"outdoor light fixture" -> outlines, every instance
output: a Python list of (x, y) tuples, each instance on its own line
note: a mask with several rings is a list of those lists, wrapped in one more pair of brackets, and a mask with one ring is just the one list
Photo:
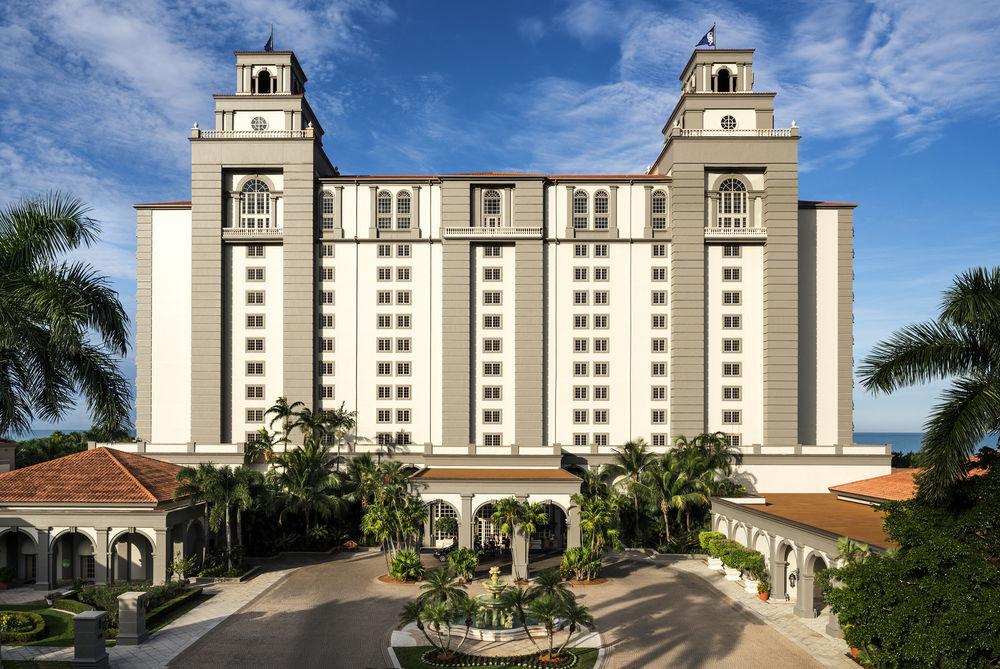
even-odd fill
[(799, 570), (797, 569), (790, 573), (788, 577), (789, 587), (794, 589), (797, 581), (799, 577)]

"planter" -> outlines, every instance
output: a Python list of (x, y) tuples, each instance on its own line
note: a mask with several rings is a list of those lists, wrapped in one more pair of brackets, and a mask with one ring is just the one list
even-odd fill
[(724, 568), (725, 575), (725, 579), (729, 581), (737, 581), (741, 580), (742, 574), (739, 569), (730, 568), (728, 566)]
[(744, 589), (746, 593), (751, 594), (758, 594), (758, 580), (744, 579)]
[(710, 557), (707, 564), (709, 569), (720, 571), (724, 569), (724, 566), (721, 559), (717, 557)]
[(758, 593), (758, 597), (763, 601), (768, 601), (769, 599), (769, 592), (764, 592), (762, 593)]

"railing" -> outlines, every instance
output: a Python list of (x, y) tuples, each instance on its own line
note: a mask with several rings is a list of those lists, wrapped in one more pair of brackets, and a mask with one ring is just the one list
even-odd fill
[(711, 137), (732, 136), (755, 137), (791, 137), (793, 128), (759, 129), (735, 129), (731, 130), (719, 129), (678, 129), (680, 137)]
[(726, 228), (714, 227), (712, 228), (705, 228), (704, 235), (706, 239), (726, 239), (730, 238), (749, 239), (767, 239), (767, 228)]
[(449, 237), (467, 237), (480, 238), (503, 237), (541, 237), (543, 233), (543, 226), (507, 226), (502, 227), (444, 227), (444, 236)]
[(223, 228), (222, 233), (223, 239), (230, 238), (281, 238), (283, 232), (281, 228)]
[(191, 138), (212, 139), (277, 139), (300, 138), (310, 138), (314, 137), (312, 128), (301, 130), (267, 130), (263, 131), (245, 130), (202, 130), (194, 127), (191, 132)]

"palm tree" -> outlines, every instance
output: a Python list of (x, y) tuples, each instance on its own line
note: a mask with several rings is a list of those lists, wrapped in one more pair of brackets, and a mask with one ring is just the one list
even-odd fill
[(532, 536), (540, 529), (548, 525), (549, 521), (549, 517), (548, 510), (545, 504), (539, 503), (531, 503), (524, 500), (520, 504), (519, 516), (517, 520), (518, 524), (518, 531), (524, 536), (526, 541), (525, 552), (525, 572), (524, 577), (528, 579), (529, 573), (529, 567), (530, 545)]
[(345, 502), (336, 493), (340, 485), (340, 477), (333, 472), (334, 458), (326, 445), (307, 438), (304, 445), (281, 454), (276, 461), (277, 467), (271, 470), (272, 475), (288, 496), (287, 504), (279, 516), (279, 521), (283, 521), (287, 513), (301, 513), (304, 517), (307, 534), (311, 529), (313, 516), (325, 519), (342, 512), (346, 507)]
[(560, 602), (569, 602), (575, 600), (575, 596), (568, 583), (564, 581), (558, 569), (549, 569), (538, 574), (528, 592), (530, 597), (534, 598), (548, 596)]
[(526, 611), (531, 603), (532, 598), (528, 590), (518, 584), (504, 589), (501, 594), (501, 599), (504, 606), (515, 614), (527, 638), (532, 641), (536, 648), (540, 648), (531, 636), (527, 626), (527, 615)]
[(278, 444), (287, 442), (287, 438), (278, 436), (267, 429), (262, 427), (256, 433), (255, 438), (245, 444), (244, 455), (244, 464), (248, 465), (256, 463), (262, 460), (266, 463), (270, 463), (274, 459), (275, 448)]
[(460, 651), (468, 639), (471, 629), (474, 623), (480, 607), (480, 603), (478, 599), (466, 595), (459, 601), (453, 605), (453, 609), (457, 616), (461, 618), (466, 629), (463, 638), (456, 648), (456, 653)]
[(76, 392), (85, 397), (96, 428), (109, 434), (130, 431), (130, 385), (118, 369), (118, 360), (126, 355), (129, 338), (129, 320), (116, 292), (110, 287), (108, 280), (87, 263), (59, 260), (63, 254), (93, 244), (100, 230), (97, 222), (88, 216), (88, 208), (78, 199), (55, 192), (45, 196), (27, 197), (0, 209), (0, 437), (27, 432), (34, 417), (53, 422), (61, 418), (74, 406)]
[(860, 365), (859, 376), (865, 389), (873, 393), (890, 393), (901, 388), (943, 379), (953, 380), (928, 417), (917, 462), (927, 470), (919, 477), (918, 494), (939, 504), (946, 501), (951, 484), (967, 475), (970, 457), (984, 436), (1000, 431), (1000, 273), (1000, 267), (971, 269), (957, 276), (944, 294), (937, 319), (904, 327), (876, 346)]
[(275, 422), (280, 422), (283, 432), (285, 440), (287, 440), (292, 428), (292, 423), (298, 415), (299, 410), (305, 406), (303, 402), (299, 401), (290, 404), (285, 396), (280, 396), (275, 403), (265, 411), (265, 416), (270, 416), (271, 418), (268, 424), (268, 428), (273, 428)]
[(581, 489), (580, 494), (587, 498), (600, 497), (606, 497), (611, 493), (611, 489), (608, 483), (608, 472), (606, 467), (599, 467), (597, 468), (587, 468), (580, 471), (574, 472), (581, 480)]
[(535, 598), (529, 603), (528, 613), (542, 624), (545, 630), (548, 641), (548, 653), (540, 658), (544, 661), (550, 661), (555, 659), (554, 650), (554, 636), (556, 620), (561, 614), (564, 608), (564, 603), (551, 596), (546, 595)]
[(438, 648), (437, 644), (432, 640), (427, 631), (423, 621), (423, 603), (417, 600), (406, 603), (399, 616), (399, 625), (404, 626), (414, 622), (419, 631), (422, 633), (432, 647)]
[[(439, 658), (443, 660), (451, 658), (452, 654), (450, 647), (451, 643), (451, 629), (453, 613), (452, 609), (445, 602), (429, 602), (423, 604), (421, 616), (434, 630), (438, 638)], [(446, 631), (442, 633), (442, 626)]]
[(467, 598), (466, 587), (454, 573), (447, 567), (439, 567), (429, 572), (425, 577), (424, 583), (420, 587), (421, 594), (419, 598), (423, 603), (434, 602), (443, 602), (453, 607), (464, 598)]
[(571, 499), (580, 509), (580, 526), (584, 538), (589, 540), (591, 550), (603, 554), (604, 547), (609, 544), (616, 548), (620, 545), (620, 497), (613, 493), (606, 497), (587, 497), (580, 493), (573, 495)]
[(620, 449), (614, 449), (614, 455), (612, 463), (607, 466), (608, 474), (615, 478), (622, 477), (625, 494), (632, 499), (634, 508), (634, 524), (633, 531), (638, 537), (639, 525), (639, 512), (640, 500), (644, 492), (643, 479), (643, 473), (652, 463), (655, 458), (642, 438), (626, 442)]
[(213, 531), (217, 531), (224, 526), (227, 560), (227, 568), (232, 570), (232, 543), (231, 520), (233, 507), (239, 504), (249, 505), (252, 501), (247, 479), (229, 467), (215, 467), (209, 464), (202, 464), (198, 468), (184, 467), (177, 474), (178, 494), (193, 496), (191, 501), (202, 500), (207, 501), (209, 525)]
[(239, 489), (239, 493), (234, 499), (235, 514), (236, 518), (235, 528), (236, 542), (238, 546), (243, 546), (242, 531), (242, 513), (254, 507), (256, 499), (253, 493), (262, 487), (264, 478), (261, 473), (251, 469), (241, 467), (234, 470), (236, 485)]
[(337, 445), (337, 455), (340, 456), (342, 443), (344, 436), (354, 430), (356, 426), (357, 411), (347, 411), (343, 402), (338, 409), (324, 411), (323, 416), (327, 426), (327, 431), (335, 438)]
[(697, 480), (688, 474), (682, 461), (671, 453), (665, 453), (649, 468), (644, 478), (662, 514), (666, 539), (667, 543), (671, 541), (669, 514), (670, 509), (682, 511), (691, 505), (707, 502), (707, 498)]
[(512, 564), (512, 578), (518, 579), (514, 562), (514, 542), (522, 512), (521, 502), (513, 497), (498, 499), (494, 504), (491, 520), (501, 537), (508, 537), (510, 541), (510, 549)]
[(568, 625), (568, 633), (566, 638), (556, 653), (557, 657), (562, 655), (572, 636), (577, 630), (579, 626), (592, 626), (594, 621), (592, 616), (586, 607), (577, 603), (575, 599), (573, 601), (566, 604), (563, 608), (560, 615), (563, 621), (564, 625)]

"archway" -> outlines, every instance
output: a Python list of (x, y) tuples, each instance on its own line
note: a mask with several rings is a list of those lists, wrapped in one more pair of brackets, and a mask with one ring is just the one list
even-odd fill
[(771, 556), (768, 536), (763, 532), (758, 532), (753, 542), (753, 549), (757, 551), (763, 555), (765, 560), (765, 567), (769, 568), (771, 563)]
[(446, 547), (457, 541), (457, 524), (455, 532), (439, 530), (436, 526), (439, 520), (446, 517), (454, 518), (459, 522), (459, 517), (458, 510), (451, 504), (442, 500), (434, 500), (428, 506), (428, 524), (427, 531), (431, 547)]
[(494, 505), (491, 503), (486, 503), (478, 508), (474, 515), (473, 532), (473, 539), (474, 547), (478, 549), (487, 549), (487, 552), (494, 551), (503, 546), (506, 540), (499, 535), (499, 527), (493, 523), (492, 518), (494, 511)]
[(722, 534), (729, 539), (729, 524), (728, 519), (721, 516), (717, 516), (716, 521), (716, 526), (715, 531), (716, 531)]
[(807, 575), (803, 580), (808, 587), (802, 589), (802, 596), (808, 598), (807, 601), (811, 603), (809, 610), (814, 616), (818, 616), (827, 606), (822, 590), (816, 578), (819, 573), (830, 568), (829, 564), (823, 556), (817, 553), (814, 553), (806, 559), (806, 568), (803, 572)]
[(117, 582), (140, 582), (153, 581), (153, 552), (152, 545), (148, 538), (139, 532), (123, 532), (115, 537), (111, 545), (111, 580)]
[(261, 70), (256, 77), (256, 93), (261, 94), (267, 94), (272, 92), (271, 77), (270, 73), (266, 70)]
[(23, 583), (32, 583), (37, 579), (38, 556), (38, 549), (36, 541), (32, 535), (15, 527), (5, 531), (0, 542), (0, 551), (2, 551), (2, 559), (0, 563), (13, 571), (17, 580)]
[(82, 532), (76, 531), (66, 531), (53, 538), (51, 546), (51, 554), (52, 564), (51, 579), (54, 584), (61, 584), (70, 583), (79, 578), (85, 581), (92, 582), (96, 579), (96, 559), (94, 545), (90, 538)]
[(797, 558), (794, 547), (786, 542), (782, 542), (776, 549), (772, 577), (772, 595), (781, 596), (790, 601), (796, 601), (798, 594), (798, 589), (799, 578)]
[(750, 546), (747, 529), (743, 524), (738, 524), (733, 531), (732, 539), (741, 545), (749, 548)]
[(545, 525), (538, 527), (532, 536), (528, 551), (561, 551), (565, 550), (567, 543), (568, 525), (566, 512), (557, 504), (549, 500), (542, 502), (546, 509), (547, 521)]
[(731, 83), (731, 76), (729, 70), (724, 67), (717, 72), (717, 92), (731, 92), (732, 88)]

